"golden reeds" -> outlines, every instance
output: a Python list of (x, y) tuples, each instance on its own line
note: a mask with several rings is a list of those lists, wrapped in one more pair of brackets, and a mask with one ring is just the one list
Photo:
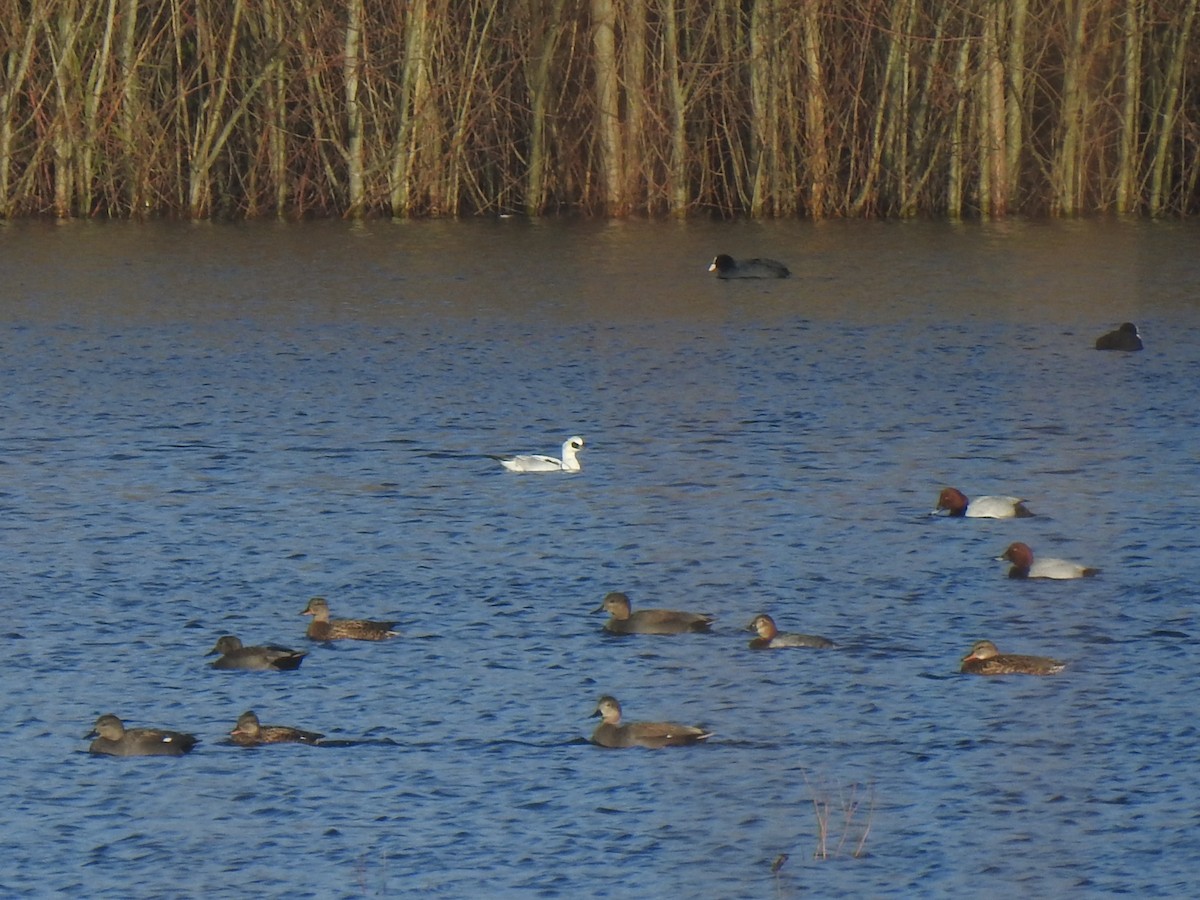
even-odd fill
[(709, 213), (763, 216), (1002, 216), (1012, 212), (1069, 215), (1103, 212), (1185, 215), (1200, 211), (1200, 51), (1195, 0), (757, 0), (595, 0), (571, 5), (560, 0), (348, 0), (336, 6), (296, 0), (164, 0), (0, 0), (0, 216), (261, 216), (458, 215), (520, 210), (533, 214), (571, 210), (608, 215)]

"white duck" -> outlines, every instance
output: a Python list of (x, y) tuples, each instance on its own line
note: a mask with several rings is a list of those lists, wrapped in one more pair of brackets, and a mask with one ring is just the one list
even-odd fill
[(562, 459), (544, 455), (520, 455), (498, 458), (501, 464), (510, 471), (523, 473), (530, 472), (580, 472), (582, 467), (576, 454), (584, 448), (584, 439), (579, 436), (571, 436), (562, 445)]

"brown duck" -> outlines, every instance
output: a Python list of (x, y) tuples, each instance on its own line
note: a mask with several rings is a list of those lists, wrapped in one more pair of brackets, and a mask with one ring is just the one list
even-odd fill
[(347, 639), (353, 640), (380, 641), (394, 637), (399, 633), (392, 630), (396, 622), (343, 619), (330, 620), (330, 613), (327, 601), (320, 597), (314, 597), (308, 603), (301, 615), (310, 615), (314, 617), (306, 632), (308, 638), (319, 641), (327, 641)]
[(242, 746), (254, 746), (262, 744), (291, 742), (295, 743), (316, 744), (325, 736), (320, 733), (310, 732), (286, 726), (270, 725), (262, 725), (254, 711), (246, 711), (238, 718), (235, 728), (229, 733), (233, 742)]
[(1065, 669), (1065, 663), (1048, 657), (1016, 654), (1001, 654), (991, 640), (980, 640), (973, 645), (969, 653), (962, 658), (961, 672), (969, 674), (990, 675), (1022, 674), (1039, 675), (1055, 674)]
[(670, 746), (684, 746), (697, 743), (711, 737), (712, 733), (697, 727), (667, 722), (641, 722), (621, 725), (621, 706), (615, 698), (605, 695), (600, 698), (593, 716), (603, 719), (592, 735), (592, 743), (608, 748), (644, 747), (654, 749)]
[(293, 670), (298, 669), (306, 653), (272, 645), (245, 647), (235, 635), (225, 635), (220, 638), (207, 656), (222, 654), (212, 665), (213, 668), (225, 670)]
[(181, 756), (189, 752), (197, 742), (197, 738), (190, 734), (166, 730), (143, 728), (126, 729), (121, 719), (111, 713), (99, 717), (92, 731), (86, 737), (95, 737), (88, 750), (93, 754), (120, 756)]
[(595, 612), (607, 611), (611, 617), (604, 625), (606, 631), (616, 634), (656, 634), (661, 635), (697, 632), (709, 632), (714, 619), (712, 615), (662, 609), (648, 609), (632, 611), (629, 597), (624, 592), (609, 592)]
[(754, 649), (807, 648), (829, 648), (834, 646), (833, 642), (825, 637), (796, 633), (779, 632), (772, 617), (766, 614), (758, 614), (745, 630), (757, 632), (758, 637), (749, 641), (749, 648)]

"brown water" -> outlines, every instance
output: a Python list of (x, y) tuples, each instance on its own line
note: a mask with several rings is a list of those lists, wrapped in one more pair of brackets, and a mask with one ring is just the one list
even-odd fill
[[(11, 848), (0, 894), (235, 896), (249, 883), (269, 895), (745, 896), (1129, 893), (1183, 895), (1200, 878), (1194, 725), (1198, 472), (1195, 385), (1200, 382), (1200, 230), (1192, 224), (535, 223), (509, 220), (356, 225), (23, 224), (0, 227), (4, 337), (0, 507), (8, 576), (0, 664), (9, 703), (0, 819)], [(211, 671), (202, 656), (221, 633), (303, 647), (304, 602), (325, 594), (337, 615), (399, 619), (404, 636), (386, 645), (314, 646), (300, 671), (276, 676)], [(585, 742), (598, 695), (615, 693), (631, 718), (675, 717), (716, 731), (706, 747), (661, 753), (600, 751)], [(131, 723), (193, 730), (203, 742), (186, 760), (94, 760), (80, 736), (110, 710)], [(592, 609), (613, 588), (647, 604), (715, 612), (713, 636), (607, 639)], [(959, 677), (958, 660), (977, 638), (1070, 662), (1054, 679)], [(1009, 522), (945, 520), (927, 515), (943, 485), (1027, 497), (1038, 518)], [(1103, 566), (1100, 578), (1072, 583), (1011, 582), (993, 557), (1018, 538), (1040, 551)], [(223, 739), (247, 707), (264, 720), (328, 733), (339, 745), (243, 751)], [(487, 454), (554, 450), (572, 433), (588, 440), (579, 476), (510, 476)], [(750, 653), (743, 628), (757, 611), (840, 644), (831, 652)], [(720, 252), (782, 258), (796, 274), (785, 282), (716, 282), (705, 267)], [(1138, 355), (1094, 352), (1093, 339), (1126, 319), (1138, 323), (1148, 348)], [(838, 858), (819, 862), (815, 799), (831, 804), (829, 850), (847, 833)], [(849, 855), (869, 822), (864, 858)], [(861, 800), (848, 830), (838, 817)]]

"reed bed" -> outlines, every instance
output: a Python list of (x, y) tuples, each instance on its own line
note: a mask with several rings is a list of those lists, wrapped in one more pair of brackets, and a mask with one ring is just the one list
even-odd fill
[(283, 0), (0, 0), (0, 216), (193, 217), (428, 216), (500, 213), (859, 217), (1123, 214), (1187, 215), (1200, 211), (1200, 51), (1195, 0), (524, 0), (345, 0), (337, 4)]

